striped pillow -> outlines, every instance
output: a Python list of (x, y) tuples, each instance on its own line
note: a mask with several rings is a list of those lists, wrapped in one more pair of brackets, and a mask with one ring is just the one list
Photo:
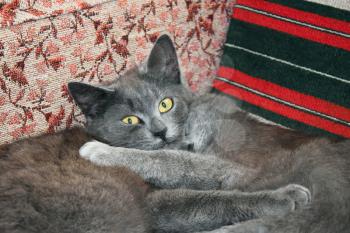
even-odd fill
[(332, 135), (350, 138), (350, 12), (310, 2), (291, 0), (238, 0), (234, 9), (222, 60), (218, 72), (218, 76), (214, 82), (214, 88), (237, 99), (241, 100), (242, 108), (255, 114), (282, 125), (312, 133)]

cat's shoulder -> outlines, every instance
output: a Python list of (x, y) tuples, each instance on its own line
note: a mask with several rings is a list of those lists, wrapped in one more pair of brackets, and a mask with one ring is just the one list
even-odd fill
[(208, 93), (200, 94), (196, 95), (192, 102), (191, 107), (193, 108), (204, 107), (208, 107), (214, 110), (217, 109), (227, 110), (234, 111), (239, 111), (239, 101), (236, 100), (230, 97), (226, 96), (225, 95), (213, 92), (214, 93)]

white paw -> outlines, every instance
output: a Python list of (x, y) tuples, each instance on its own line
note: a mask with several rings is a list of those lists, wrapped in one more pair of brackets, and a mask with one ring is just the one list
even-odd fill
[(111, 146), (108, 145), (97, 141), (93, 141), (85, 143), (81, 148), (80, 147), (79, 153), (81, 157), (94, 163), (100, 165), (108, 165), (108, 158), (111, 153)]

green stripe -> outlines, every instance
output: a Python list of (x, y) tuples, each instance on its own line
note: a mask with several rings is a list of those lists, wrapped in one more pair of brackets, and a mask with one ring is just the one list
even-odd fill
[(311, 95), (350, 108), (350, 85), (334, 80), (306, 71), (274, 61), (255, 55), (246, 52), (235, 48), (225, 47), (223, 56), (221, 61), (221, 65), (231, 67), (239, 70), (251, 76), (263, 79), (302, 93)]
[(350, 12), (345, 10), (340, 9), (329, 6), (318, 4), (316, 3), (299, 0), (267, 0), (270, 2), (276, 3), (282, 5), (300, 10), (332, 18), (350, 22)]
[[(299, 130), (300, 131), (307, 132), (314, 135), (320, 135), (329, 136), (335, 138), (343, 138), (340, 136), (336, 135), (324, 130), (310, 126), (298, 121), (293, 120), (289, 118), (279, 115), (275, 113), (259, 107), (238, 99), (230, 95), (228, 95), (224, 93), (221, 94), (228, 96), (233, 99), (234, 99), (238, 106), (246, 111), (262, 117), (268, 120), (287, 127), (293, 129)], [(214, 89), (215, 90), (212, 92), (218, 93), (222, 93), (218, 90)]]
[(309, 68), (344, 79), (350, 80), (350, 52), (340, 49), (310, 41), (273, 30), (255, 25), (232, 19), (228, 33), (228, 39), (227, 43), (233, 44), (277, 58), (302, 66)]

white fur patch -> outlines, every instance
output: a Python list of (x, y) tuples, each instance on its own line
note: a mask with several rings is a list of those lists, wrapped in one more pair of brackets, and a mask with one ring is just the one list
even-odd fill
[(111, 148), (109, 145), (96, 141), (92, 141), (86, 143), (80, 148), (79, 153), (81, 157), (94, 163), (100, 165), (107, 165), (109, 164), (107, 159), (111, 153)]

